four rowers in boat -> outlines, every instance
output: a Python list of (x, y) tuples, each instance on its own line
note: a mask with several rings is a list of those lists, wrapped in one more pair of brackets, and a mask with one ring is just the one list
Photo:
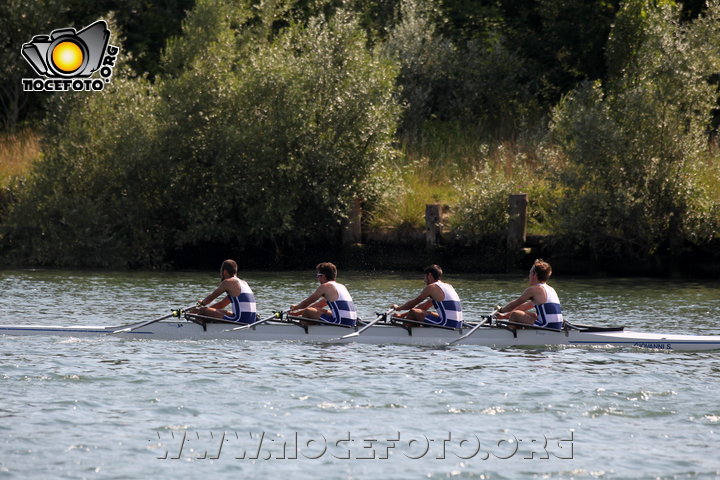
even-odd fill
[[(463, 324), (462, 306), (458, 295), (451, 285), (442, 281), (442, 270), (437, 264), (424, 268), (425, 287), (418, 296), (402, 305), (392, 305), (393, 310), (408, 312), (396, 315), (421, 325), (461, 328)], [(550, 265), (542, 260), (536, 260), (529, 273), (529, 286), (518, 298), (499, 309), (497, 318), (508, 319), (512, 322), (556, 329), (562, 328), (563, 320), (559, 299), (555, 290), (546, 283), (552, 273)], [(317, 279), (320, 284), (314, 293), (298, 304), (291, 306), (289, 314), (311, 320), (318, 320), (322, 323), (354, 327), (357, 322), (357, 313), (352, 299), (346, 287), (336, 281), (337, 267), (328, 261), (317, 265)], [(221, 284), (200, 303), (198, 315), (243, 323), (254, 323), (257, 318), (255, 297), (248, 284), (237, 277), (237, 264), (232, 260), (225, 260), (220, 268)], [(205, 306), (225, 292), (227, 297), (209, 307)], [(224, 309), (232, 303), (232, 310)], [(432, 305), (436, 311), (428, 311)], [(534, 308), (536, 312), (528, 311)]]
[[(397, 316), (416, 322), (451, 328), (462, 328), (463, 319), (462, 306), (458, 295), (455, 290), (450, 284), (442, 282), (442, 269), (437, 265), (432, 265), (424, 269), (426, 287), (421, 292), (418, 296), (402, 305), (391, 305), (394, 310), (410, 310), (406, 313)], [(432, 305), (436, 311), (428, 311)], [(430, 299), (421, 304), (425, 299)]]

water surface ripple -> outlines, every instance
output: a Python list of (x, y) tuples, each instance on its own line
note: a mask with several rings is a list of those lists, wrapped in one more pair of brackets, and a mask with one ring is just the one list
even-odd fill
[[(244, 478), (355, 479), (460, 478), (464, 479), (579, 478), (643, 479), (660, 478), (720, 478), (720, 353), (674, 353), (592, 348), (496, 349), (463, 345), (441, 348), (388, 345), (326, 345), (285, 342), (169, 341), (0, 336), (0, 478), (126, 479), (131, 478)], [(0, 271), (0, 323), (84, 325), (113, 324), (156, 317), (205, 295), (217, 282), (213, 275), (197, 273), (108, 273), (61, 271)], [(624, 324), (637, 330), (720, 335), (720, 282), (666, 281), (647, 279), (558, 279), (554, 282), (570, 320), (601, 325)], [(422, 286), (422, 275), (387, 273), (347, 273), (342, 276), (365, 319), (392, 303), (412, 298)], [(314, 289), (313, 271), (303, 272), (244, 272), (256, 292), (261, 315), (297, 302)], [(492, 305), (509, 300), (524, 287), (522, 277), (448, 277), (456, 287), (470, 316), (486, 313)]]

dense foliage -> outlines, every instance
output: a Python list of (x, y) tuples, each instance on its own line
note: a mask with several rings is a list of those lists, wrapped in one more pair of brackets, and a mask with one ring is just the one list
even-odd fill
[[(452, 222), (454, 237), (470, 244), (485, 236), (500, 238), (506, 226), (508, 193), (529, 192), (533, 232), (560, 234), (568, 242), (601, 255), (642, 258), (705, 243), (720, 233), (720, 180), (707, 168), (717, 161), (718, 87), (720, 80), (720, 1), (675, 3), (671, 0), (370, 0), (180, 0), (176, 1), (108, 0), (98, 2), (9, 0), (0, 5), (0, 57), (7, 66), (0, 74), (3, 127), (10, 130), (43, 117), (43, 154), (28, 175), (0, 194), (0, 253), (8, 263), (67, 265), (166, 266), (192, 250), (265, 251), (275, 256), (314, 242), (336, 244), (351, 201), (360, 197), (377, 225), (421, 225), (423, 202), (449, 201), (455, 213)], [(100, 16), (112, 20), (113, 43), (123, 43), (122, 58), (111, 83), (103, 93), (33, 95), (20, 93), (18, 79), (29, 73), (18, 55), (21, 43), (59, 26), (87, 24)]]
[(48, 143), (30, 178), (15, 188), (19, 195), (6, 218), (14, 231), (8, 238), (11, 250), (28, 262), (79, 265), (161, 265), (187, 245), (227, 245), (240, 251), (245, 244), (269, 244), (277, 250), (301, 242), (335, 240), (351, 199), (372, 193), (371, 172), (395, 153), (391, 146), (398, 110), (394, 98), (396, 68), (365, 49), (366, 37), (351, 14), (339, 12), (329, 20), (317, 16), (305, 26), (293, 26), (260, 43), (263, 28), (245, 27), (250, 12), (208, 0), (199, 2), (183, 24), (184, 35), (170, 43), (164, 58), (166, 73), (154, 83), (120, 74), (101, 95), (62, 95), (47, 120)]
[[(571, 163), (558, 180), (574, 193), (565, 198), (560, 207), (561, 230), (599, 253), (619, 253), (643, 258), (659, 251), (678, 251), (686, 242), (703, 243), (718, 234), (717, 204), (710, 203), (702, 181), (712, 110), (718, 99), (717, 87), (707, 81), (720, 67), (720, 11), (716, 2), (705, 15), (690, 23), (679, 23), (680, 10), (670, 3), (651, 8), (640, 0), (628, 0), (618, 16), (609, 45), (608, 61), (616, 73), (605, 82), (585, 82), (563, 99), (553, 115), (552, 132)], [(638, 40), (628, 51), (628, 37)]]
[[(507, 194), (520, 191), (530, 193), (530, 228), (542, 233), (549, 230), (560, 237), (566, 245), (597, 257), (642, 260), (658, 255), (680, 255), (685, 249), (707, 244), (720, 233), (720, 188), (715, 171), (717, 158), (709, 138), (719, 96), (717, 81), (720, 65), (720, 3), (710, 1), (707, 11), (692, 21), (681, 22), (681, 8), (670, 2), (651, 3), (641, 0), (627, 0), (616, 17), (607, 46), (607, 74), (604, 80), (585, 80), (564, 96), (553, 110), (549, 136), (537, 147), (533, 161), (518, 161), (521, 153), (500, 164), (490, 161), (476, 169), (472, 180), (460, 182), (462, 190), (454, 223), (456, 235), (476, 241), (483, 236), (501, 236), (507, 219)], [(521, 165), (509, 176), (506, 171), (508, 166)]]

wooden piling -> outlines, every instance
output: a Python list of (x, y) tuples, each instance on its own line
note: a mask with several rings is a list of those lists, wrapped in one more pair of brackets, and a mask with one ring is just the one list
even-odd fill
[(441, 206), (438, 202), (433, 204), (426, 204), (425, 213), (425, 227), (426, 247), (433, 248), (437, 247), (440, 243), (442, 235), (442, 211)]
[(511, 194), (509, 197), (509, 216), (507, 242), (508, 248), (519, 248), (525, 245), (527, 233), (527, 218), (528, 194)]
[(359, 198), (355, 198), (350, 206), (347, 223), (342, 231), (342, 241), (343, 245), (352, 245), (362, 243), (362, 203)]
[(506, 264), (508, 270), (512, 270), (521, 256), (521, 249), (525, 246), (527, 235), (527, 218), (528, 194), (511, 194), (509, 197), (509, 216), (506, 247), (507, 246)]

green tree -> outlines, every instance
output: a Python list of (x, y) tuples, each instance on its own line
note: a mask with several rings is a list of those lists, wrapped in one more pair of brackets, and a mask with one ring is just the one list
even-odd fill
[(251, 22), (255, 17), (247, 6), (211, 0), (200, 0), (184, 23), (182, 36), (169, 42), (165, 57), (165, 72), (152, 83), (128, 69), (118, 71), (111, 84), (100, 94), (59, 95), (46, 124), (47, 148), (28, 180), (15, 188), (5, 223), (12, 227), (5, 243), (10, 249), (5, 256), (29, 263), (64, 265), (164, 266), (179, 252), (210, 245), (237, 252), (248, 246), (272, 245), (279, 254), (285, 246), (314, 241), (338, 242), (339, 228), (353, 198), (371, 192), (374, 173), (381, 163), (394, 156), (392, 141), (399, 111), (394, 98), (396, 67), (368, 51), (365, 36), (352, 14), (338, 11), (330, 20), (318, 16), (305, 25), (294, 24), (267, 39), (267, 24)]
[[(658, 5), (640, 0), (629, 0), (618, 17), (610, 46), (608, 63), (618, 63), (617, 75), (605, 84), (587, 82), (564, 98), (554, 113), (552, 128), (556, 139), (564, 150), (572, 165), (561, 179), (575, 194), (564, 202), (563, 225), (566, 233), (601, 253), (615, 252), (645, 258), (656, 253), (677, 252), (685, 242), (702, 242), (717, 233), (717, 219), (711, 218), (708, 197), (699, 180), (704, 158), (708, 150), (707, 132), (718, 93), (708, 81), (720, 58), (716, 43), (707, 40), (719, 38), (718, 2), (712, 1), (706, 16), (686, 25), (679, 23), (680, 8), (666, 3)], [(700, 48), (706, 42), (715, 46)]]
[(127, 59), (134, 71), (141, 74), (148, 73), (151, 78), (159, 72), (161, 53), (167, 39), (180, 34), (181, 24), (187, 12), (191, 10), (195, 2), (194, 0), (99, 0), (95, 5), (105, 16), (112, 12), (115, 21), (124, 34), (124, 46), (131, 55)]
[[(400, 74), (398, 81), (401, 91), (401, 100), (405, 107), (403, 118), (403, 132), (412, 137), (422, 136), (426, 121), (438, 119), (442, 121), (460, 123), (469, 130), (477, 131), (485, 129), (498, 136), (516, 134), (518, 129), (531, 115), (537, 113), (537, 106), (525, 84), (527, 72), (525, 59), (507, 48), (502, 37), (489, 29), (493, 24), (488, 20), (488, 27), (474, 35), (455, 32), (445, 35), (437, 25), (443, 25), (444, 13), (434, 1), (402, 0), (400, 18), (390, 33), (384, 45), (384, 53), (400, 65)], [(453, 28), (471, 28), (463, 24)], [(466, 11), (468, 7), (464, 5), (462, 11)], [(460, 22), (456, 15), (454, 22)]]
[[(183, 203), (178, 215), (188, 230), (177, 238), (180, 243), (194, 243), (199, 241), (230, 242), (239, 245), (268, 242), (279, 252), (284, 246), (306, 242), (308, 238), (334, 243), (351, 198), (365, 194), (375, 168), (394, 154), (391, 147), (398, 111), (393, 95), (396, 72), (392, 64), (373, 55), (367, 49), (365, 36), (352, 15), (338, 11), (330, 21), (321, 16), (311, 20), (307, 26), (293, 25), (262, 48), (232, 47), (233, 37), (220, 35), (223, 40), (207, 48), (211, 53), (176, 78), (165, 82), (161, 87), (162, 95), (168, 97), (164, 137), (172, 142), (172, 149), (186, 159), (176, 173), (179, 191), (186, 192), (190, 201)], [(243, 51), (248, 55), (244, 58), (227, 58)], [(180, 182), (192, 171), (193, 182)], [(208, 85), (217, 85), (216, 89), (208, 91)]]
[(432, 10), (432, 2), (420, 0), (403, 0), (399, 14), (400, 19), (390, 33), (383, 47), (384, 53), (401, 67), (398, 82), (401, 87), (401, 101), (405, 108), (403, 119), (403, 128), (406, 133), (416, 134), (421, 130), (424, 120), (437, 113), (446, 98), (455, 50), (454, 45), (436, 31), (434, 18), (438, 12)]
[(518, 52), (527, 62), (528, 73), (526, 79), (530, 91), (539, 96), (544, 107), (549, 108), (557, 102), (560, 96), (568, 92), (583, 80), (605, 79), (604, 49), (620, 0), (540, 0), (534, 3), (521, 0), (501, 0), (500, 4), (504, 21), (502, 32), (507, 39), (506, 44), (509, 50)]
[(128, 80), (118, 73), (103, 92), (90, 95), (74, 94), (56, 97), (45, 121), (44, 157), (36, 163), (28, 178), (20, 181), (14, 188), (15, 201), (10, 204), (6, 223), (13, 228), (5, 240), (10, 261), (63, 266), (113, 266), (158, 265), (163, 260), (160, 237), (166, 233), (159, 226), (156, 198), (162, 184), (150, 159), (155, 129), (152, 113), (155, 98), (149, 85), (143, 80)]

